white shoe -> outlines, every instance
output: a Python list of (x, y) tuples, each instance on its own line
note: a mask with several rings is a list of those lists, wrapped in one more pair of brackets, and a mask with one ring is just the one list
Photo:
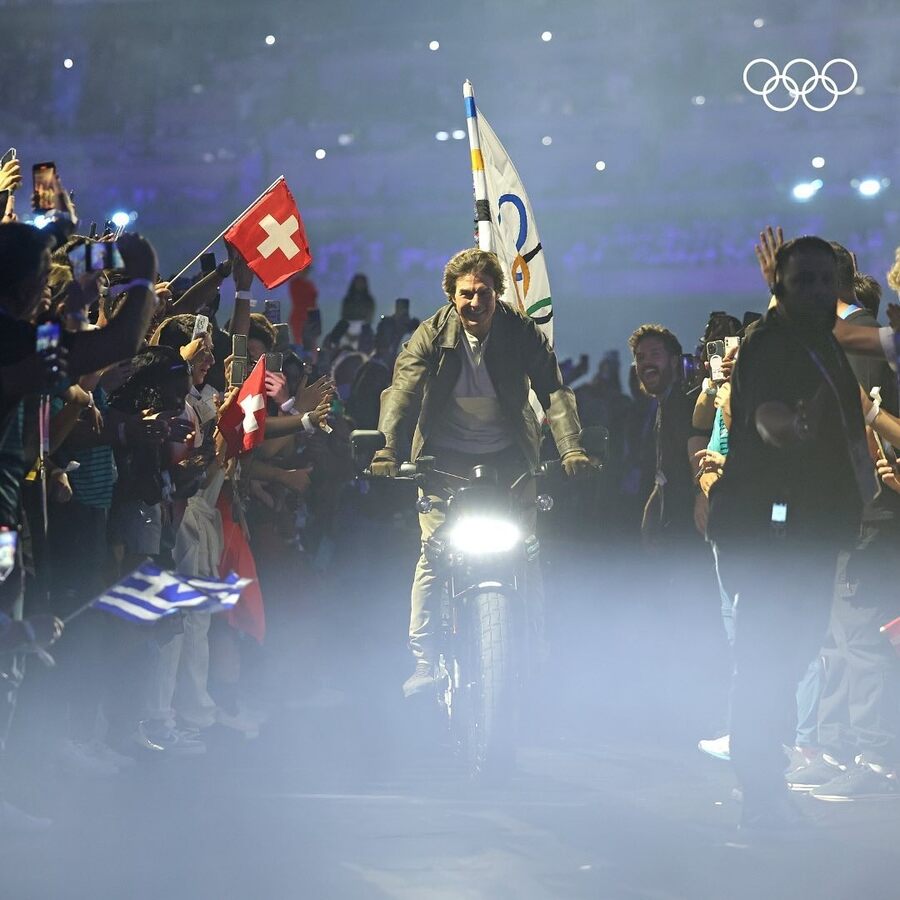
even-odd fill
[(164, 724), (146, 720), (140, 722), (137, 730), (131, 738), (144, 749), (157, 753), (164, 753), (170, 756), (184, 756), (201, 755), (206, 753), (206, 745), (197, 732), (166, 727)]
[(726, 761), (730, 761), (730, 735), (727, 734), (715, 739), (703, 739), (698, 742), (698, 749), (717, 759)]
[(224, 727), (232, 729), (240, 733), (248, 740), (255, 739), (259, 736), (259, 722), (249, 716), (244, 709), (239, 708), (237, 715), (231, 715), (225, 712), (221, 709), (217, 709), (216, 716), (216, 723)]
[(0, 834), (13, 834), (36, 833), (45, 831), (51, 827), (53, 823), (51, 819), (31, 815), (21, 810), (5, 800), (0, 800)]
[(134, 758), (118, 752), (101, 740), (98, 739), (93, 741), (88, 745), (92, 754), (99, 759), (114, 765), (119, 770), (135, 767), (136, 763)]
[(90, 745), (67, 739), (61, 743), (57, 753), (57, 758), (60, 765), (68, 774), (90, 777), (111, 777), (119, 774), (119, 768), (112, 763), (101, 758), (92, 751)]

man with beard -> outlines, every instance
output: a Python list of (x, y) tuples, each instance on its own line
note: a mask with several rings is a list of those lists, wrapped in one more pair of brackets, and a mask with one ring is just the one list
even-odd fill
[(790, 802), (784, 777), (785, 759), (781, 746), (795, 728), (794, 694), (799, 679), (820, 646), (827, 627), (838, 552), (858, 535), (863, 502), (871, 499), (876, 489), (866, 446), (858, 384), (843, 352), (833, 337), (838, 296), (836, 255), (830, 244), (816, 237), (804, 237), (784, 243), (776, 255), (771, 289), (777, 301), (742, 346), (732, 378), (730, 449), (723, 476), (713, 489), (708, 533), (717, 548), (724, 585), (737, 597), (735, 608), (735, 669), (732, 698), (731, 757), (743, 791), (742, 829), (781, 833), (805, 824)]
[(633, 354), (635, 369), (642, 391), (653, 399), (654, 421), (651, 438), (640, 447), (644, 485), (642, 496), (646, 497), (642, 526), (642, 534), (646, 548), (661, 550), (685, 539), (696, 541), (697, 536), (693, 525), (694, 505), (699, 491), (691, 461), (692, 453), (706, 446), (709, 434), (693, 428), (692, 419), (695, 400), (686, 394), (682, 378), (682, 347), (675, 335), (661, 325), (646, 324), (639, 327), (630, 337), (629, 346)]

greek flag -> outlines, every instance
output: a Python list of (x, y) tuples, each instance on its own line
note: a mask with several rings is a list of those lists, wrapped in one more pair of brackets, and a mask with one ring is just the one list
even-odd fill
[(181, 610), (217, 612), (233, 608), (240, 598), (241, 592), (252, 580), (231, 573), (225, 580), (219, 580), (187, 576), (165, 571), (148, 562), (143, 564), (91, 603), (92, 608), (109, 612), (131, 621), (152, 622)]

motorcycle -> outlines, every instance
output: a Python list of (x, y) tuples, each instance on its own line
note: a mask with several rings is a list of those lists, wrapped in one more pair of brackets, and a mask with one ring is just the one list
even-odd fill
[[(391, 481), (415, 484), (420, 489), (415, 511), (428, 514), (434, 506), (430, 493), (439, 484), (448, 498), (446, 520), (424, 544), (424, 554), (443, 577), (439, 627), (435, 628), (437, 653), (435, 693), (451, 742), (474, 781), (498, 784), (508, 778), (515, 768), (518, 714), (543, 640), (541, 614), (529, 600), (526, 586), (528, 562), (536, 564), (540, 543), (529, 525), (530, 507), (546, 513), (555, 503), (550, 493), (536, 491), (537, 483), (562, 470), (559, 459), (542, 463), (537, 470), (523, 471), (510, 486), (500, 483), (496, 469), (477, 464), (466, 477), (438, 470), (433, 457), (421, 456), (415, 463), (405, 462)], [(368, 461), (385, 443), (380, 432), (354, 431), (350, 436), (356, 459)], [(590, 427), (582, 432), (582, 446), (597, 459), (605, 458), (607, 429)]]

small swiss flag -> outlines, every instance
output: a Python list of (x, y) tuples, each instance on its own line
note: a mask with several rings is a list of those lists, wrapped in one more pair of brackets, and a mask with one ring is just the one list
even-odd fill
[(308, 266), (312, 260), (302, 220), (297, 205), (285, 181), (283, 176), (255, 202), (224, 234), (224, 239), (236, 249), (246, 261), (249, 267), (268, 289), (273, 289)]
[(218, 427), (229, 449), (229, 456), (236, 456), (249, 451), (263, 442), (265, 433), (266, 415), (265, 357), (261, 356), (250, 375), (241, 387), (236, 399), (220, 417)]

